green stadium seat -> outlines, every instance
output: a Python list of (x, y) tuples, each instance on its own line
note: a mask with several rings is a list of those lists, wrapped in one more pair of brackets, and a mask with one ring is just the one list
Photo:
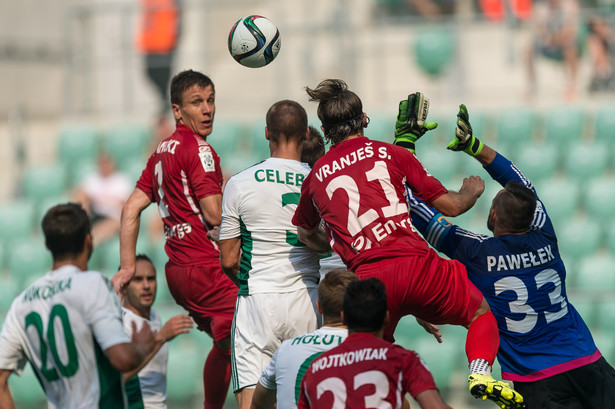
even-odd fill
[(497, 145), (498, 149), (505, 153), (506, 157), (513, 157), (515, 150), (519, 147), (529, 142), (534, 138), (536, 117), (532, 110), (525, 108), (513, 108), (502, 111), (497, 120)]
[(595, 120), (595, 130), (594, 135), (595, 139), (611, 144), (612, 147), (615, 142), (614, 134), (615, 130), (615, 106), (609, 106), (607, 107), (602, 107), (597, 113)]
[(601, 176), (607, 169), (609, 162), (609, 151), (607, 146), (602, 142), (598, 142), (590, 143), (589, 142), (576, 144), (574, 149), (569, 149), (565, 150), (565, 170), (568, 177), (572, 179), (583, 181)]
[(528, 144), (519, 148), (514, 162), (521, 172), (535, 184), (539, 181), (546, 179), (550, 179), (558, 169), (559, 163), (559, 151), (554, 145), (550, 144), (541, 143), (539, 144)]
[(368, 127), (364, 130), (364, 134), (371, 139), (389, 143), (393, 143), (394, 141), (395, 124), (396, 114), (377, 113), (368, 114), (370, 121)]
[(152, 131), (150, 127), (138, 124), (122, 124), (110, 127), (105, 134), (103, 145), (103, 151), (110, 155), (115, 161), (119, 170), (125, 170), (124, 165), (135, 158), (144, 159), (146, 149), (152, 140)]
[(436, 384), (443, 394), (446, 394), (448, 390), (452, 387), (451, 383), (455, 370), (458, 366), (460, 359), (459, 357), (462, 353), (463, 349), (456, 340), (448, 340), (443, 335), (443, 343), (439, 344), (433, 336), (429, 335), (419, 339), (409, 348), (415, 351), (422, 357), (433, 376)]
[(8, 310), (14, 298), (19, 294), (22, 289), (19, 285), (18, 281), (13, 277), (3, 273), (0, 277), (0, 316), (4, 316)]
[(429, 28), (425, 27), (416, 32), (415, 39), (413, 46), (413, 55), (419, 67), (427, 74), (431, 76), (439, 76), (451, 62), (454, 57), (454, 42), (453, 35), (449, 29), (441, 27), (433, 27)]
[(598, 328), (601, 330), (611, 334), (611, 335), (615, 334), (615, 300), (611, 299), (605, 299), (596, 303), (596, 310), (597, 318), (596, 323)]
[(577, 183), (573, 180), (563, 177), (559, 177), (537, 183), (536, 188), (538, 196), (543, 203), (548, 214), (551, 218), (557, 232), (560, 226), (573, 218), (580, 207), (581, 192)]
[[(599, 303), (593, 299), (584, 297), (580, 299), (575, 298), (571, 300), (569, 296), (570, 302), (581, 316), (590, 329), (596, 328), (597, 324), (597, 311)], [(573, 290), (573, 286), (569, 285), (568, 280), (567, 281), (567, 287), (568, 291)]]
[(615, 289), (615, 274), (612, 273), (615, 271), (615, 260), (614, 256), (604, 253), (598, 253), (600, 254), (590, 255), (582, 259), (579, 265), (578, 275), (575, 289), (589, 294), (596, 297), (604, 295), (612, 294)]
[(65, 167), (58, 163), (55, 164), (43, 165), (27, 169), (24, 178), (23, 187), (26, 198), (35, 201), (41, 201), (49, 197), (55, 197), (63, 195), (67, 187), (67, 171)]
[[(227, 157), (235, 154), (238, 148), (239, 141), (243, 130), (240, 124), (236, 121), (217, 118), (214, 123), (214, 126), (212, 134), (208, 136), (207, 141), (214, 149), (222, 159), (222, 164), (224, 167), (224, 162)], [(261, 129), (264, 131), (264, 121)]]
[(558, 245), (560, 254), (572, 258), (578, 259), (587, 255), (593, 254), (602, 246), (602, 231), (600, 225), (595, 221), (586, 217), (577, 216), (572, 218), (567, 223), (563, 223), (557, 228)]
[(463, 159), (459, 153), (444, 149), (432, 146), (423, 147), (419, 145), (416, 150), (416, 155), (428, 172), (444, 183), (454, 178), (458, 174), (459, 168), (459, 160)]
[(83, 124), (64, 126), (60, 132), (58, 143), (58, 154), (59, 160), (63, 163), (68, 164), (71, 168), (79, 162), (88, 161), (94, 161), (97, 153), (99, 141), (99, 132), (93, 125)]
[(264, 123), (262, 123), (261, 126), (251, 126), (249, 132), (245, 132), (250, 135), (249, 149), (240, 149), (239, 153), (245, 156), (252, 158), (252, 164), (266, 159), (270, 157), (269, 142), (265, 136), (265, 130)]
[(585, 195), (585, 207), (590, 216), (599, 220), (599, 222), (603, 223), (608, 220), (615, 220), (615, 215), (613, 212), (613, 205), (615, 202), (615, 178), (611, 176), (600, 177), (589, 181)]
[(24, 199), (20, 199), (5, 203), (0, 206), (0, 244), (4, 244), (16, 241), (30, 237), (33, 232), (35, 209), (33, 202)]
[[(169, 354), (167, 370), (167, 393), (170, 402), (184, 403), (188, 401), (193, 400), (195, 396), (202, 396), (202, 372), (205, 359), (212, 345), (210, 338), (193, 328), (189, 334), (181, 335), (169, 343)], [(174, 405), (174, 407), (182, 407), (179, 405)]]
[(594, 339), (596, 345), (606, 360), (610, 363), (615, 359), (615, 340), (613, 337), (613, 332), (609, 331), (601, 330), (596, 330), (591, 332)]
[(24, 408), (31, 409), (47, 407), (47, 400), (44, 391), (33, 370), (31, 364), (28, 363), (25, 368), (21, 376), (13, 375), (9, 377), (9, 384), (16, 408)]
[(45, 247), (43, 236), (38, 236), (33, 238), (21, 240), (11, 243), (7, 250), (8, 266), (8, 270), (14, 279), (21, 283), (21, 288), (29, 285), (50, 270), (52, 266), (52, 260), (51, 255)]
[[(569, 142), (580, 140), (583, 135), (584, 115), (581, 108), (574, 106), (566, 106), (553, 109), (546, 114), (545, 123), (545, 129), (546, 139), (557, 146), (566, 151)], [(581, 145), (575, 144), (575, 149)]]
[(612, 254), (615, 254), (615, 221), (611, 221), (610, 223), (605, 226), (606, 234), (606, 247), (608, 251)]

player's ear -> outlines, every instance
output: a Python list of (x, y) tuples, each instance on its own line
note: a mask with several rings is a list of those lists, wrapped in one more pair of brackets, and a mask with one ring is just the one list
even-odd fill
[(84, 248), (87, 252), (87, 259), (89, 260), (93, 252), (93, 241), (91, 233), (88, 233), (85, 238)]
[(342, 310), (340, 313), (341, 320), (344, 325), (347, 325), (344, 313)]
[(367, 128), (369, 123), (370, 123), (370, 118), (365, 114), (367, 113), (363, 113), (363, 122), (362, 124), (363, 128)]
[(265, 127), (265, 136), (266, 140), (270, 140), (270, 137), (268, 127)]
[(179, 122), (182, 118), (180, 107), (178, 104), (172, 104), (172, 111), (176, 122)]
[(323, 315), (322, 307), (321, 306), (319, 301), (317, 300), (316, 299), (316, 304), (317, 310), (319, 314)]
[(308, 126), (307, 128), (306, 126), (306, 132), (304, 140), (306, 141), (309, 140), (310, 131)]

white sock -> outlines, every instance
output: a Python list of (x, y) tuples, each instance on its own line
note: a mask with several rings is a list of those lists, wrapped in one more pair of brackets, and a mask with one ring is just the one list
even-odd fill
[(469, 367), (471, 375), (472, 374), (479, 374), (487, 376), (491, 376), (491, 367), (489, 363), (489, 362), (484, 359), (475, 359), (470, 363)]

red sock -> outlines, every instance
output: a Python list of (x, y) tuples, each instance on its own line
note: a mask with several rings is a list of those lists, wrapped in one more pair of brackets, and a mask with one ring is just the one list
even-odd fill
[(225, 403), (231, 378), (230, 351), (223, 350), (214, 342), (211, 350), (205, 362), (203, 373), (203, 379), (205, 399), (204, 404), (204, 409), (222, 409)]
[(499, 334), (496, 320), (492, 312), (490, 311), (475, 319), (469, 326), (466, 341), (466, 352), (469, 363), (476, 359), (485, 359), (492, 365), (496, 357), (499, 346)]

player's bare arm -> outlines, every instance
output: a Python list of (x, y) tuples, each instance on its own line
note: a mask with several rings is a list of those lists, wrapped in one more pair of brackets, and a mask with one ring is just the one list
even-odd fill
[(189, 333), (194, 324), (192, 320), (188, 315), (182, 314), (175, 316), (168, 320), (158, 333), (154, 335), (155, 343), (154, 347), (150, 353), (146, 356), (138, 367), (130, 371), (124, 373), (124, 380), (127, 380), (133, 377), (147, 365), (165, 343), (173, 339), (180, 334)]
[(267, 389), (259, 383), (257, 383), (252, 400), (251, 404), (250, 409), (274, 409), (276, 406), (276, 390)]
[(151, 352), (155, 347), (156, 341), (149, 325), (145, 324), (137, 331), (136, 325), (133, 321), (132, 326), (133, 334), (131, 343), (123, 343), (112, 346), (106, 349), (105, 353), (113, 367), (119, 371), (125, 373), (133, 370), (139, 366), (142, 362)]
[(0, 408), (7, 409), (15, 409), (14, 400), (13, 402), (12, 396), (8, 384), (8, 379), (12, 372), (12, 370), (0, 369)]
[(141, 212), (152, 202), (145, 192), (138, 188), (135, 188), (126, 202), (122, 209), (120, 235), (120, 269), (112, 279), (112, 281), (115, 291), (119, 294), (124, 290), (135, 274), (136, 262), (136, 246), (140, 223)]
[(440, 394), (437, 389), (429, 389), (420, 393), (416, 396), (416, 400), (419, 404), (422, 409), (452, 409), (449, 405), (444, 402)]
[(199, 204), (204, 217), (207, 223), (212, 226), (216, 226), (220, 225), (221, 221), (222, 207), (222, 194), (215, 194), (213, 195), (207, 196), (199, 200)]
[(304, 243), (309, 247), (318, 252), (327, 252), (331, 251), (331, 247), (325, 232), (322, 228), (318, 226), (314, 229), (308, 230), (298, 226), (297, 228), (299, 240)]
[(239, 282), (237, 276), (239, 268), (241, 249), (241, 241), (240, 237), (236, 237), (229, 239), (220, 240), (220, 252), (221, 266), (223, 271), (236, 286), (239, 287)]
[(483, 192), (485, 187), (484, 181), (479, 176), (471, 176), (464, 179), (462, 186), (458, 192), (453, 191), (449, 191), (443, 195), (432, 201), (432, 206), (445, 216), (454, 217), (461, 215), (471, 208), (476, 202)]

